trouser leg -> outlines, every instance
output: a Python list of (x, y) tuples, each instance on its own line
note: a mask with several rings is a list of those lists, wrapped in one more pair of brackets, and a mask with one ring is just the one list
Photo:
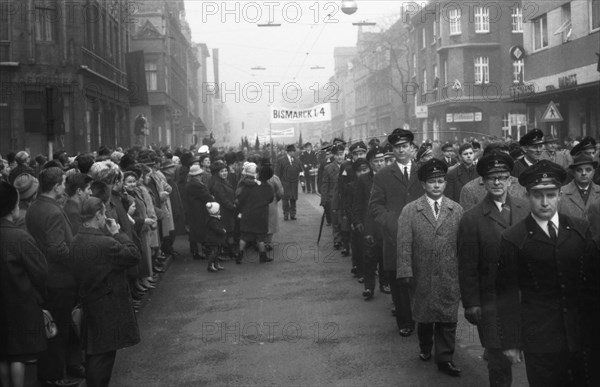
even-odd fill
[(295, 217), (296, 215), (296, 199), (291, 199), (289, 200), (290, 204), (290, 208), (289, 213), (290, 211), (290, 216)]
[(396, 310), (396, 320), (398, 329), (414, 329), (414, 323), (412, 319), (410, 300), (409, 286), (403, 283), (403, 281), (396, 279), (396, 271), (388, 271), (388, 277), (392, 295), (392, 299)]
[(356, 274), (358, 278), (364, 277), (365, 273), (364, 262), (364, 251), (363, 234), (357, 231), (351, 231), (351, 239), (352, 261), (352, 265), (357, 268)]
[(109, 386), (110, 381), (116, 357), (116, 351), (111, 351), (105, 353), (86, 356), (86, 381), (88, 387), (105, 387)]
[[(365, 279), (364, 288), (374, 290), (375, 286), (375, 273), (377, 265), (376, 248), (376, 243), (368, 245), (365, 240), (364, 245), (365, 249), (364, 270), (364, 277)], [(380, 277), (382, 273), (380, 270)]]
[(428, 354), (431, 353), (433, 346), (434, 327), (434, 323), (417, 323), (417, 336), (418, 336), (420, 352), (424, 354)]
[(504, 355), (501, 349), (495, 348), (486, 348), (487, 352), (487, 362), (489, 377), (490, 387), (510, 387), (512, 383), (512, 365), (508, 357)]
[(435, 342), (435, 360), (437, 363), (444, 362), (448, 362), (452, 361), (455, 349), (456, 331), (457, 323), (436, 323), (434, 328)]
[(538, 353), (524, 352), (525, 362), (528, 381), (531, 387), (572, 387), (585, 385), (581, 372), (581, 363), (576, 354), (568, 352), (548, 353)]
[(282, 199), (282, 208), (284, 215), (285, 216), (289, 216), (290, 210), (290, 201), (287, 199)]

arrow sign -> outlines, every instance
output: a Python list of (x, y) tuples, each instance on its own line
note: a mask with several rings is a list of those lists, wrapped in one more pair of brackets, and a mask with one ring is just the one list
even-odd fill
[(550, 101), (547, 108), (541, 118), (542, 123), (543, 122), (562, 122), (563, 118), (554, 102)]

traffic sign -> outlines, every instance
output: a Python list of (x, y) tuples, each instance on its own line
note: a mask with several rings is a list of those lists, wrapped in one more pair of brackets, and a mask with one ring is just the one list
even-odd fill
[(550, 101), (547, 108), (541, 118), (542, 123), (543, 122), (562, 122), (563, 118), (557, 107), (553, 101)]

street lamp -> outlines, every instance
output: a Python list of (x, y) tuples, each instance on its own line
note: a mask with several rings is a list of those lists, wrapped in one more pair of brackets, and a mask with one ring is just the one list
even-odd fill
[(357, 10), (357, 2), (354, 0), (342, 0), (341, 5), (342, 12), (348, 15), (350, 15), (354, 14)]

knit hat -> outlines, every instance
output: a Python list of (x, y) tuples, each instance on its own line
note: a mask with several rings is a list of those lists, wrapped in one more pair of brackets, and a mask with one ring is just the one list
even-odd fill
[(206, 203), (206, 208), (210, 216), (211, 215), (218, 215), (220, 212), (220, 207), (219, 203), (215, 202), (210, 202)]
[(242, 175), (251, 176), (257, 177), (256, 176), (257, 170), (257, 166), (255, 163), (247, 162), (243, 165)]
[(38, 189), (39, 183), (38, 179), (31, 175), (26, 173), (24, 173), (17, 176), (13, 183), (14, 187), (18, 190), (20, 196), (20, 200), (25, 200), (29, 199), (34, 196)]

